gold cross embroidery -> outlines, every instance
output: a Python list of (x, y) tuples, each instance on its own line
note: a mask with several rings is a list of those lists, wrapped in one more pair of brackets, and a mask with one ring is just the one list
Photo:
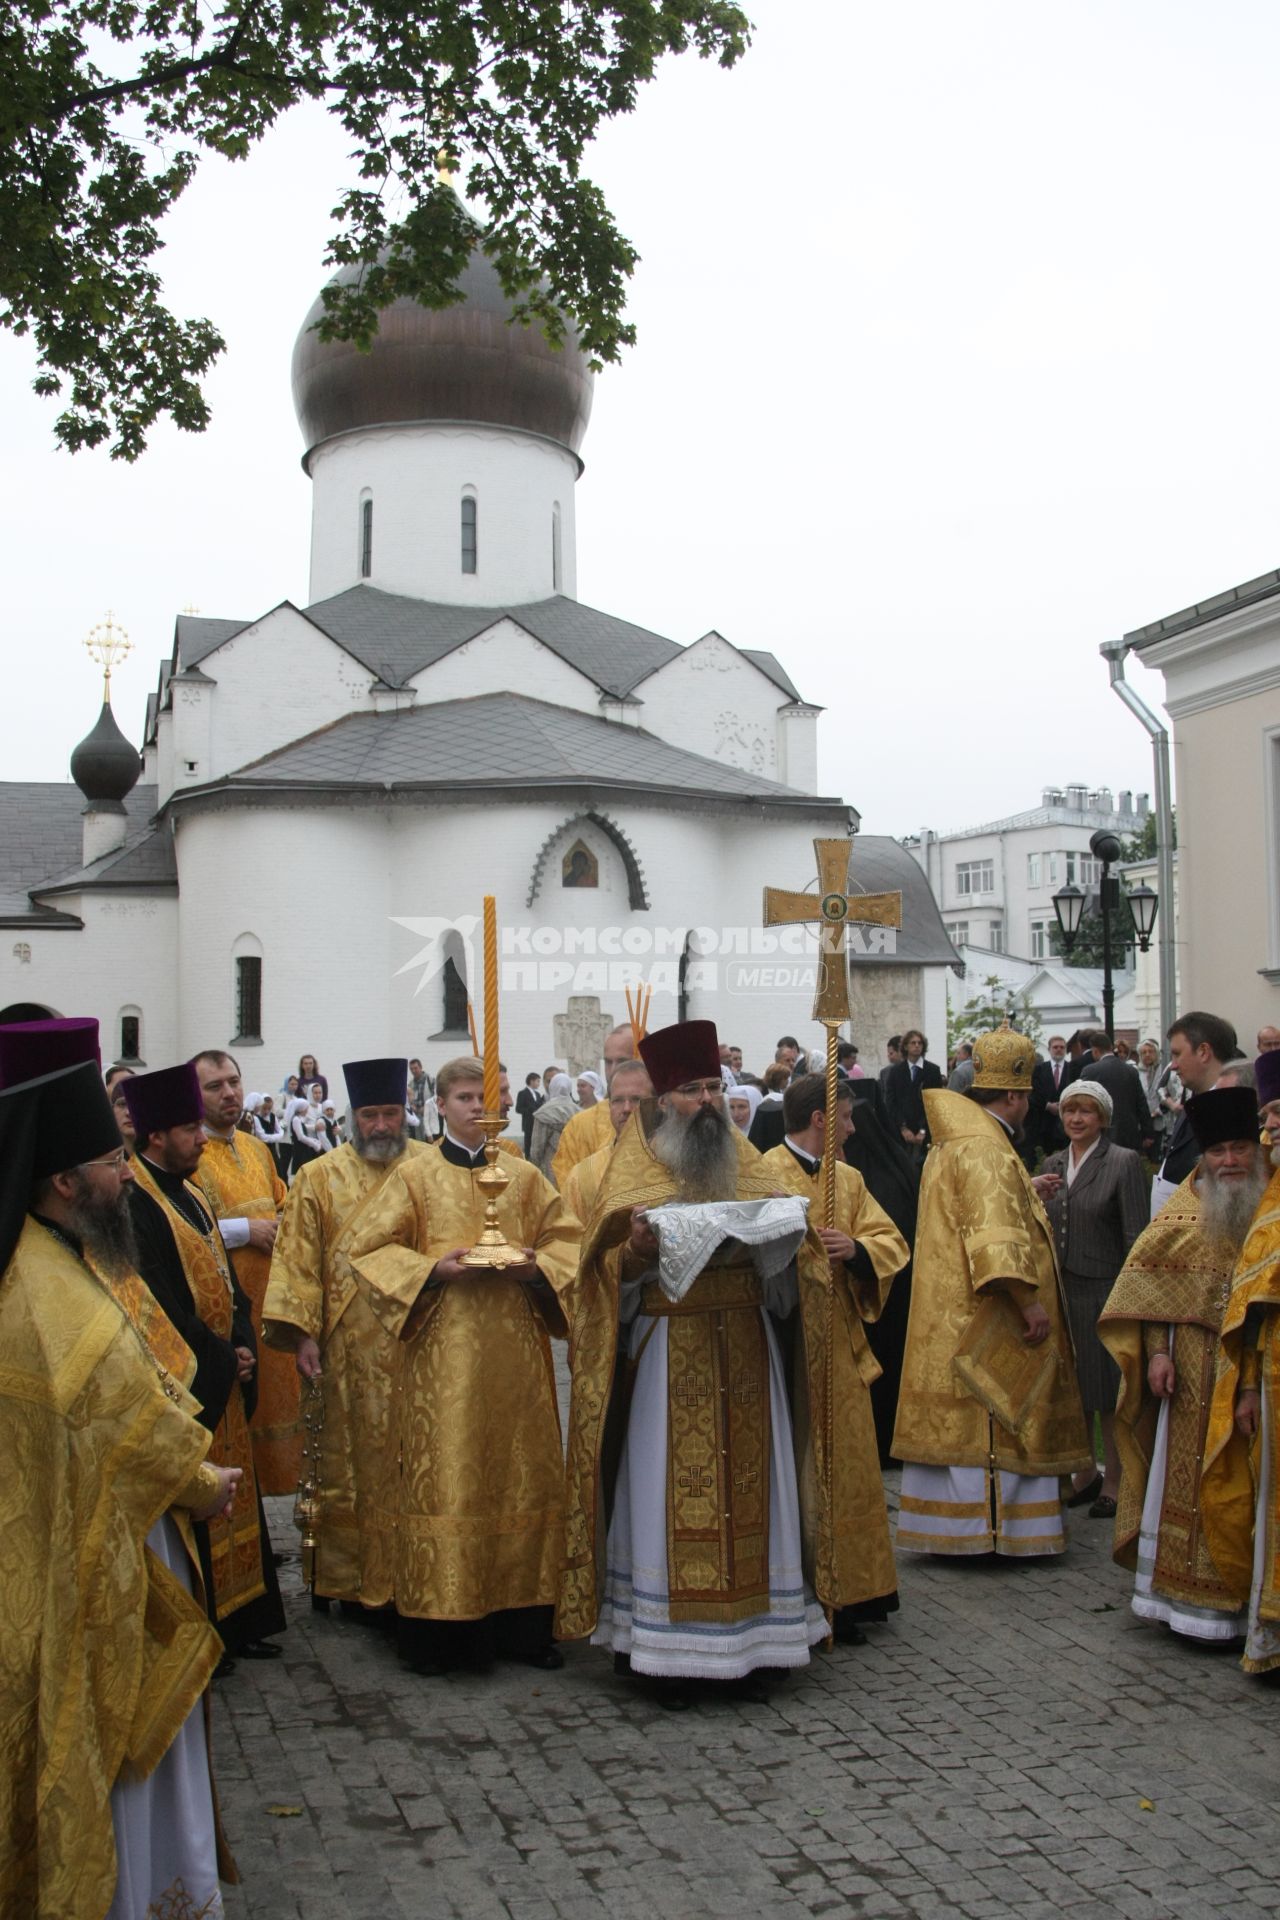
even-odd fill
[(739, 1375), (734, 1385), (734, 1396), (740, 1405), (751, 1404), (759, 1398), (759, 1384), (756, 1375), (751, 1372), (745, 1372)]
[(676, 1397), (682, 1406), (686, 1407), (700, 1405), (707, 1397), (708, 1389), (703, 1377), (690, 1371), (676, 1383)]
[(678, 1477), (678, 1485), (681, 1491), (687, 1495), (695, 1498), (704, 1496), (712, 1491), (715, 1478), (700, 1465), (694, 1465), (682, 1470)]

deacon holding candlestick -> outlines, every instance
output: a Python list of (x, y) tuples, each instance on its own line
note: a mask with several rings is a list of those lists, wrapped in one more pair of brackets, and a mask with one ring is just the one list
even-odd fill
[(549, 1340), (567, 1337), (580, 1229), (548, 1182), (522, 1158), (496, 1150), (502, 1115), (502, 1071), (498, 1055), (496, 914), (485, 900), (485, 1058), (461, 1057), (440, 1068), (436, 1093), (444, 1130), (439, 1146), (400, 1160), (365, 1228), (356, 1222), (348, 1253), (349, 1284), (395, 1343), (396, 1373), (390, 1452), (398, 1463), (384, 1597), (394, 1600), (401, 1657), (412, 1670), (427, 1675), (487, 1668), (494, 1659), (510, 1658), (544, 1669), (563, 1664), (552, 1638), (552, 1615), (564, 1553), (563, 1456)]

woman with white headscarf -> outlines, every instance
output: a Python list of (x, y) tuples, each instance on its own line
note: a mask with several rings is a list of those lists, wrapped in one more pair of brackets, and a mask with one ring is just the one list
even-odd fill
[(605, 1096), (605, 1081), (596, 1071), (586, 1070), (578, 1076), (576, 1087), (577, 1098), (580, 1109), (585, 1109), (594, 1105)]
[(761, 1088), (746, 1083), (726, 1089), (726, 1102), (730, 1118), (735, 1126), (745, 1134), (749, 1134), (752, 1121), (764, 1096)]
[(1149, 1201), (1139, 1153), (1113, 1144), (1106, 1135), (1114, 1111), (1111, 1095), (1099, 1081), (1080, 1078), (1061, 1092), (1058, 1118), (1068, 1137), (1068, 1147), (1045, 1158), (1041, 1174), (1057, 1177), (1059, 1184), (1045, 1202), (1054, 1237), (1076, 1357), (1077, 1371), (1086, 1418), (1100, 1415), (1104, 1458), (1103, 1473), (1076, 1477), (1069, 1505), (1089, 1504), (1090, 1517), (1114, 1518), (1121, 1467), (1114, 1440), (1114, 1413), (1120, 1381), (1119, 1369), (1098, 1338), (1096, 1323), (1132, 1245), (1147, 1224)]
[[(568, 1122), (580, 1109), (572, 1097), (572, 1082), (565, 1072), (557, 1072), (551, 1076), (548, 1088), (548, 1100), (534, 1113), (531, 1140), (530, 1160), (549, 1181), (555, 1184), (551, 1163), (559, 1145), (561, 1135)], [(594, 1074), (584, 1077), (599, 1079)]]

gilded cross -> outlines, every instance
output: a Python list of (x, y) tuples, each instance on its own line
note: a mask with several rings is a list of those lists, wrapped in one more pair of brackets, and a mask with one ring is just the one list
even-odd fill
[(691, 1371), (681, 1377), (676, 1386), (676, 1396), (682, 1406), (700, 1405), (706, 1398), (708, 1389), (702, 1377)]
[(734, 1476), (734, 1486), (736, 1491), (741, 1494), (745, 1494), (753, 1490), (758, 1483), (759, 1475), (756, 1467), (746, 1467), (738, 1470)]
[(851, 892), (850, 871), (854, 842), (847, 838), (815, 838), (814, 847), (818, 872), (817, 894), (765, 887), (763, 917), (765, 926), (818, 922), (819, 928), (819, 957), (817, 983), (812, 1018), (825, 1026), (827, 1037), (826, 1080), (826, 1140), (822, 1168), (822, 1225), (834, 1228), (836, 1192), (837, 1049), (839, 1026), (851, 1017), (846, 929), (852, 923), (901, 928), (901, 893), (863, 894)]
[(693, 1465), (681, 1471), (678, 1477), (678, 1484), (681, 1491), (692, 1498), (702, 1497), (711, 1492), (714, 1485), (714, 1477), (699, 1465)]
[(759, 1386), (757, 1378), (753, 1372), (744, 1372), (738, 1376), (734, 1386), (734, 1396), (740, 1405), (747, 1405), (757, 1400), (759, 1396)]

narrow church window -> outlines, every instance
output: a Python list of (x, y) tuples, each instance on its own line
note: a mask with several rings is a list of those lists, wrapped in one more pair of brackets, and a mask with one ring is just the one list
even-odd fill
[(461, 569), (464, 574), (475, 574), (477, 570), (478, 546), (477, 501), (473, 496), (464, 496), (461, 502)]
[(119, 1058), (123, 1062), (131, 1062), (140, 1059), (140, 1016), (126, 1014), (121, 1017)]
[(468, 1030), (468, 997), (466, 984), (454, 960), (451, 956), (446, 960), (442, 971), (443, 993), (443, 1030), (447, 1033), (467, 1034)]
[(367, 580), (371, 575), (372, 559), (373, 503), (371, 498), (365, 498), (361, 504), (360, 575)]
[(236, 960), (237, 1024), (236, 1039), (261, 1039), (261, 1007), (262, 961), (259, 956), (241, 956)]
[(559, 503), (553, 504), (552, 523), (552, 577), (553, 591), (560, 592), (562, 583), (561, 534), (561, 515)]

